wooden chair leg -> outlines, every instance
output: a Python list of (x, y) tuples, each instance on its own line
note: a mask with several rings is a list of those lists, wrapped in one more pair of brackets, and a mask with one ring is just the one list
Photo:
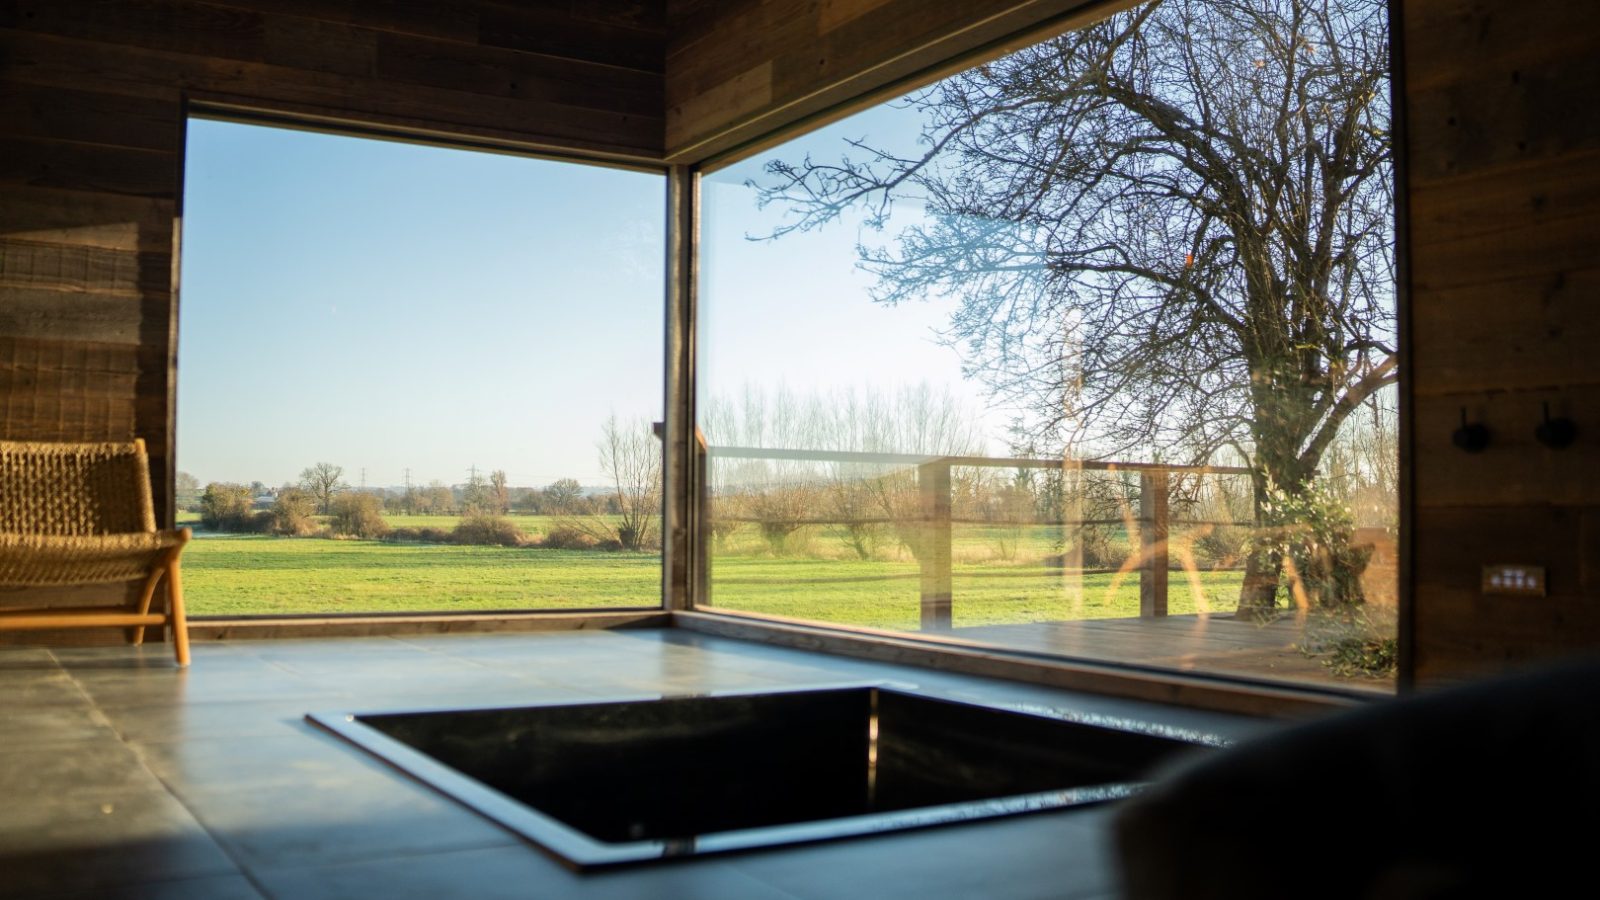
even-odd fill
[(180, 563), (175, 554), (169, 564), (169, 619), (171, 624), (177, 664), (180, 667), (188, 667), (190, 663), (190, 654), (186, 615), (183, 602)]
[[(149, 612), (155, 590), (165, 570), (165, 566), (157, 566), (146, 579), (143, 585), (137, 609), (138, 614), (143, 615)], [(141, 645), (144, 637), (145, 626), (134, 626), (129, 633), (129, 643), (136, 646)]]

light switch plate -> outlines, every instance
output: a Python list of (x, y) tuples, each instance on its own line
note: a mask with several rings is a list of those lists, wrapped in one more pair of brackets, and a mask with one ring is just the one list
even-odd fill
[(1482, 592), (1486, 595), (1498, 595), (1542, 597), (1546, 595), (1546, 585), (1545, 568), (1541, 566), (1514, 564), (1494, 564), (1484, 566), (1482, 572)]

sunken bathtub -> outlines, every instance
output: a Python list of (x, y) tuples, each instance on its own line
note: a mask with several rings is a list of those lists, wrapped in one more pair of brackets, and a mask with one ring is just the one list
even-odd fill
[(840, 688), (445, 711), (313, 714), (307, 718), (539, 845), (575, 869), (861, 835), (1105, 802), (1129, 795), (1159, 764), (1215, 740), (1202, 735), (1134, 730), (1137, 726), (1075, 721), (1051, 711), (990, 707), (869, 684)]

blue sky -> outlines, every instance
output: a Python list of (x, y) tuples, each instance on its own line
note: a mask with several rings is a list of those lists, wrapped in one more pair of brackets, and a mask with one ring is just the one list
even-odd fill
[(885, 232), (863, 231), (858, 218), (848, 216), (817, 231), (790, 233), (776, 240), (753, 240), (789, 219), (780, 204), (757, 209), (757, 191), (746, 183), (771, 184), (761, 168), (774, 157), (796, 164), (808, 155), (818, 162), (833, 162), (852, 151), (845, 139), (864, 139), (902, 154), (915, 153), (920, 115), (897, 105), (884, 105), (862, 113), (708, 175), (702, 181), (703, 206), (700, 380), (703, 397), (737, 394), (746, 382), (769, 392), (780, 384), (799, 394), (875, 389), (890, 395), (898, 388), (923, 384), (949, 392), (989, 425), (992, 452), (1002, 452), (1006, 414), (997, 410), (984, 417), (986, 399), (979, 385), (962, 378), (958, 353), (940, 343), (938, 332), (948, 324), (956, 302), (937, 297), (894, 307), (873, 303), (869, 294), (875, 279), (858, 268), (858, 242), (879, 245), (922, 217), (917, 207), (900, 204)]
[[(661, 418), (664, 183), (659, 174), (210, 121), (190, 122), (182, 242), (177, 465), (202, 480), (285, 482), (319, 460), (342, 465), (350, 482), (386, 487), (403, 481), (461, 483), (471, 467), (506, 470), (513, 485), (542, 485), (564, 476), (601, 484), (594, 443), (607, 416), (648, 421)], [(880, 108), (707, 177), (701, 373), (703, 394), (740, 391), (745, 384), (807, 392), (928, 382), (981, 405), (981, 393), (961, 378), (956, 354), (933, 339), (950, 311), (938, 303), (886, 308), (869, 302), (870, 278), (856, 269), (854, 223), (765, 243), (745, 240), (770, 228), (781, 210), (758, 211), (743, 181), (774, 155), (839, 154), (844, 135), (909, 141), (917, 123), (905, 113)]]

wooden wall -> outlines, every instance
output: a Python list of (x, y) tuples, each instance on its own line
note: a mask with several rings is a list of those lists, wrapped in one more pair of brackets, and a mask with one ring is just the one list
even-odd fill
[[(1413, 640), (1417, 678), (1423, 683), (1452, 680), (1570, 651), (1600, 647), (1600, 378), (1600, 61), (1600, 4), (1558, 0), (1405, 0), (1404, 16), (1411, 259), (1413, 438)], [(1548, 598), (1485, 597), (1480, 590), (1480, 568), (1487, 563), (1528, 563), (1547, 566)], [(1581, 433), (1575, 447), (1546, 449), (1533, 438), (1545, 405), (1576, 420)], [(1463, 411), (1492, 430), (1492, 445), (1480, 454), (1464, 454), (1449, 441)]]
[[(186, 99), (476, 138), (522, 147), (624, 160), (657, 160), (661, 157), (665, 11), (661, 0), (442, 0), (430, 3), (322, 0), (0, 0), (0, 437), (14, 439), (123, 439), (142, 435), (150, 448), (159, 520), (170, 521), (178, 228)], [(107, 594), (102, 590), (0, 597), (2, 601), (52, 603)]]
[(666, 148), (670, 161), (696, 162), (816, 114), (843, 114), (835, 107), (844, 103), (853, 111), (871, 103), (872, 92), (915, 74), (926, 80), (967, 67), (970, 55), (998, 46), (1019, 48), (1045, 36), (1031, 29), (1062, 30), (1074, 21), (1087, 21), (1133, 4), (1134, 0), (720, 0), (670, 0), (666, 90)]
[[(503, 0), (0, 0), (0, 436), (16, 438), (147, 438), (164, 516), (170, 487), (176, 255), (185, 97), (629, 160), (701, 161), (803, 120), (827, 116), (904, 78), (952, 69), (939, 61), (983, 51), (1019, 31), (1053, 28), (1127, 4), (1078, 0)], [(1403, 0), (1410, 258), (1413, 644), (1422, 682), (1451, 679), (1600, 643), (1600, 479), (1591, 475), (1600, 461), (1600, 187), (1600, 4), (1552, 0)], [(1480, 566), (1497, 561), (1546, 565), (1551, 596), (1541, 599), (1488, 598), (1479, 591)], [(1544, 404), (1579, 421), (1578, 446), (1553, 452), (1532, 440)], [(1462, 410), (1494, 431), (1494, 445), (1476, 456), (1449, 445)]]

